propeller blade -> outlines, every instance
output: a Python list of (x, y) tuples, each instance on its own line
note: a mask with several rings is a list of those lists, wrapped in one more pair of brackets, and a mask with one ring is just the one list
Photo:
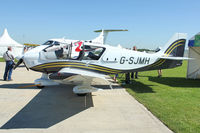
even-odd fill
[(23, 61), (23, 59), (21, 57), (15, 66), (14, 67), (14, 71)]
[(23, 62), (23, 63), (28, 71), (29, 71), (29, 69), (26, 65), (24, 61)]
[(23, 63), (28, 71), (29, 71), (29, 69), (26, 65), (23, 59), (23, 58), (24, 57), (20, 58), (16, 65), (14, 66), (14, 70), (22, 63)]

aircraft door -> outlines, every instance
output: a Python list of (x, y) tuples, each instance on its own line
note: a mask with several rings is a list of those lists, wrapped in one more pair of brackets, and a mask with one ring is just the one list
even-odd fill
[(84, 51), (85, 47), (83, 42), (81, 41), (77, 41), (79, 42), (71, 43), (69, 46), (69, 59), (76, 60), (82, 60), (84, 56), (85, 52)]
[(85, 52), (84, 51), (85, 47), (84, 49), (84, 43), (81, 41), (77, 41), (79, 42), (72, 43), (70, 49), (70, 58), (73, 60), (82, 60)]
[(78, 60), (82, 60), (84, 56), (85, 52), (85, 47), (83, 42), (81, 41), (80, 41), (73, 43), (69, 44), (65, 43), (56, 43), (47, 47), (40, 52), (40, 59), (44, 60), (47, 59), (53, 60), (60, 59), (67, 59)]
[(40, 59), (43, 60), (48, 59), (52, 60), (59, 59), (65, 59), (69, 58), (69, 49), (70, 45), (69, 47), (70, 44), (64, 43), (56, 43), (54, 44), (49, 46), (44, 49), (40, 52)]

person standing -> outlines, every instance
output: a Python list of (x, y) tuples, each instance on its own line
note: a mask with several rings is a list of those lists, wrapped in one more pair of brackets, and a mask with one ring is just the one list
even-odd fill
[(6, 62), (5, 70), (3, 80), (6, 81), (6, 80), (11, 81), (12, 80), (11, 77), (13, 69), (14, 61), (14, 57), (12, 53), (12, 48), (9, 46), (7, 51), (3, 54), (3, 57)]
[(130, 73), (128, 72), (126, 73), (125, 74), (125, 82), (126, 84), (130, 84)]
[[(131, 78), (134, 79), (134, 75), (136, 80), (138, 77), (138, 72), (131, 72)], [(137, 51), (137, 47), (135, 45), (133, 48), (134, 51)]]
[(118, 74), (115, 74), (113, 78), (114, 82), (118, 82), (117, 81)]
[(159, 69), (158, 72), (158, 78), (162, 77), (162, 69)]

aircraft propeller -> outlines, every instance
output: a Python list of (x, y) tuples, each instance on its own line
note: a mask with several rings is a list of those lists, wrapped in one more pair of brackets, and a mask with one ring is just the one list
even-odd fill
[(22, 63), (23, 63), (28, 71), (29, 71), (29, 69), (26, 65), (23, 59), (23, 58), (24, 57), (20, 58), (16, 65), (14, 66), (14, 70)]

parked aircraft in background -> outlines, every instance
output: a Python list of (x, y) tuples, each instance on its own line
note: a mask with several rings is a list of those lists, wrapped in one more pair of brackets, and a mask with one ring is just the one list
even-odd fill
[(130, 50), (119, 47), (112, 46), (105, 44), (106, 36), (108, 32), (115, 31), (128, 31), (126, 30), (100, 30), (96, 32), (101, 32), (100, 36), (92, 40), (86, 41), (73, 40), (63, 39), (51, 39), (42, 45), (39, 46), (26, 52), (23, 56), (18, 62), (16, 68), (20, 63), (24, 62), (29, 69), (42, 73), (42, 77), (35, 80), (35, 84), (40, 88), (46, 86), (62, 84), (73, 84), (78, 85), (73, 88), (73, 92), (79, 95), (83, 95), (99, 90), (96, 88), (91, 86), (92, 80), (95, 78), (100, 78), (106, 80), (104, 76), (111, 74), (130, 72), (140, 71), (144, 71), (162, 69), (166, 69), (176, 67), (182, 65), (182, 60), (186, 58), (183, 57), (186, 40), (186, 34), (182, 33), (176, 33), (167, 43), (160, 51), (153, 53), (149, 53)]

